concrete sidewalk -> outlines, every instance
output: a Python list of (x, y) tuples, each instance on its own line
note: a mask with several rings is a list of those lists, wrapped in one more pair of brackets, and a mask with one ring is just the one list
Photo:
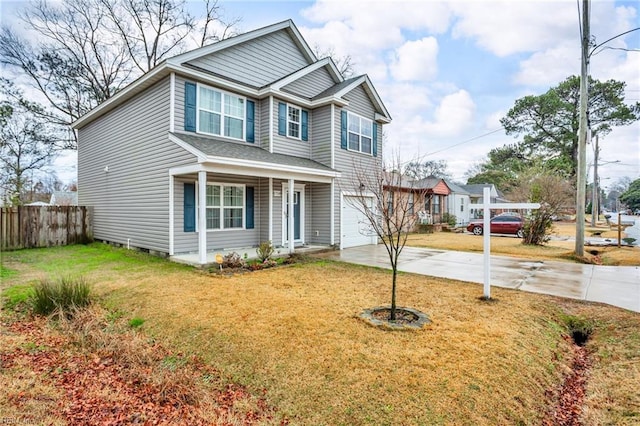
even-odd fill
[[(634, 311), (640, 313), (640, 267), (587, 265), (550, 261), (533, 261), (501, 256), (491, 256), (491, 285), (495, 286), (551, 295), (604, 303)], [(483, 254), (409, 247), (405, 247), (401, 254), (398, 268), (400, 271), (477, 283), (483, 283)], [(326, 258), (352, 263), (390, 269), (388, 254), (382, 244), (351, 248), (323, 254)]]

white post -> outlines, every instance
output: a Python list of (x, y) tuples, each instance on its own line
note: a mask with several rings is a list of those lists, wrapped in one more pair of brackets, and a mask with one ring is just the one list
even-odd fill
[(269, 210), (268, 215), (268, 240), (273, 243), (273, 178), (269, 176), (268, 185), (268, 189), (269, 193), (268, 200), (268, 206)]
[(484, 257), (484, 299), (490, 299), (490, 262), (490, 208), (490, 188), (486, 186), (483, 190), (483, 235)]
[(170, 174), (169, 177), (169, 255), (172, 256), (174, 255), (174, 239), (175, 228), (174, 220), (175, 222), (174, 205), (174, 176)]
[(294, 220), (295, 222), (294, 213), (294, 180), (289, 178), (288, 183), (288, 201), (287, 199), (288, 207), (288, 214), (287, 218), (288, 230), (288, 253), (294, 253)]
[(198, 171), (198, 230), (199, 252), (199, 264), (207, 264), (207, 240), (206, 217), (206, 178), (207, 174), (206, 171)]

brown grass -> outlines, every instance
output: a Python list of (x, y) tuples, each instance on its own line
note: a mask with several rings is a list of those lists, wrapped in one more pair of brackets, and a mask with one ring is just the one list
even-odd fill
[[(575, 241), (567, 239), (575, 237), (575, 223), (562, 222), (554, 224), (553, 236), (557, 238), (567, 238), (566, 240), (553, 239), (543, 246), (532, 246), (522, 244), (522, 240), (513, 236), (491, 236), (491, 254), (538, 260), (552, 260), (574, 262), (602, 263), (608, 265), (640, 266), (640, 247), (593, 247), (585, 246), (585, 258), (577, 260), (574, 255)], [(466, 233), (439, 232), (431, 234), (412, 234), (408, 237), (407, 246), (424, 247), (449, 250), (479, 252), (483, 252), (483, 238)], [(602, 232), (602, 238), (617, 238), (617, 231), (602, 226), (597, 228), (586, 226), (585, 236), (591, 236), (591, 232)]]
[[(640, 316), (620, 309), (495, 288), (493, 303), (481, 302), (481, 286), (408, 274), (399, 275), (398, 304), (416, 308), (428, 314), (433, 323), (418, 332), (390, 332), (373, 328), (356, 317), (363, 309), (389, 303), (390, 275), (387, 271), (329, 262), (293, 266), (228, 277), (212, 276), (161, 263), (144, 264), (144, 256), (137, 267), (105, 272), (102, 268), (82, 272), (93, 280), (108, 305), (145, 319), (145, 334), (184, 353), (201, 357), (220, 374), (222, 382), (246, 385), (253, 395), (265, 395), (267, 405), (277, 408), (275, 422), (285, 417), (293, 424), (465, 424), (482, 425), (505, 424), (540, 424), (548, 408), (550, 393), (561, 383), (570, 361), (569, 343), (564, 339), (563, 312), (596, 319), (596, 330), (588, 347), (596, 356), (588, 388), (586, 417), (591, 424), (631, 424), (640, 417), (636, 385), (640, 382)], [(73, 248), (55, 252), (55, 256), (74, 256)], [(0, 411), (4, 412), (5, 402), (0, 401)], [(42, 263), (54, 261), (43, 256)], [(12, 262), (21, 262), (17, 254)], [(12, 283), (21, 283), (19, 275)]]

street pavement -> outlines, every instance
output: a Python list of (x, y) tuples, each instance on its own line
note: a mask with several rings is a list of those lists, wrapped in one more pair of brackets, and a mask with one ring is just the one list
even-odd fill
[[(640, 313), (640, 267), (587, 265), (552, 261), (539, 261), (500, 256), (491, 256), (491, 285), (495, 286), (576, 299), (605, 303)], [(483, 284), (484, 268), (483, 254), (410, 247), (405, 247), (400, 256), (398, 268), (400, 271)], [(383, 244), (357, 247), (326, 253), (323, 257), (346, 262), (390, 269), (388, 255)]]

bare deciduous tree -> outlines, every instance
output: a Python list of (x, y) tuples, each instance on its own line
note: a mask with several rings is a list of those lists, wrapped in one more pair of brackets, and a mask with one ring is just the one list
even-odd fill
[[(416, 186), (413, 180), (406, 177), (399, 158), (395, 158), (393, 162), (384, 168), (381, 161), (373, 167), (367, 167), (360, 164), (355, 164), (353, 181), (354, 185), (349, 192), (353, 194), (351, 205), (363, 215), (367, 223), (385, 247), (388, 254), (392, 272), (392, 282), (390, 320), (396, 320), (396, 304), (397, 270), (400, 255), (406, 243), (408, 235), (415, 227), (417, 218), (413, 202), (424, 198), (426, 190)], [(413, 197), (408, 196), (412, 193)]]
[[(27, 34), (5, 26), (0, 33), (0, 63), (16, 74), (26, 76), (29, 82), (47, 101), (47, 109), (41, 110), (41, 116), (57, 126), (67, 126), (93, 108), (111, 97), (139, 76), (169, 57), (184, 51), (189, 41), (198, 40), (201, 44), (231, 35), (233, 25), (239, 21), (223, 22), (217, 0), (205, 0), (205, 16), (201, 21), (188, 13), (186, 0), (63, 0), (56, 2), (49, 0), (36, 0), (18, 16)], [(76, 148), (75, 134), (71, 136), (62, 149)], [(202, 31), (201, 36), (193, 37), (196, 31)], [(35, 39), (30, 43), (24, 35)]]
[(34, 174), (39, 172), (55, 158), (56, 152), (52, 147), (55, 143), (55, 134), (44, 120), (33, 116), (32, 111), (37, 110), (38, 106), (22, 99), (20, 92), (15, 89), (9, 81), (2, 79), (1, 91), (3, 96), (11, 95), (10, 100), (0, 101), (0, 186), (5, 197), (11, 204), (19, 205), (24, 203), (28, 187), (32, 182)]
[(574, 195), (571, 184), (563, 177), (550, 173), (538, 173), (533, 170), (518, 178), (518, 183), (506, 197), (517, 202), (539, 202), (542, 206), (531, 213), (530, 217), (525, 221), (523, 244), (536, 245), (541, 245), (549, 240), (554, 217), (560, 214), (562, 210), (572, 205)]
[(355, 73), (355, 64), (351, 55), (337, 56), (334, 48), (332, 47), (325, 49), (321, 48), (319, 44), (316, 43), (313, 48), (313, 51), (317, 58), (322, 59), (320, 58), (331, 57), (339, 71), (345, 79), (351, 78)]

